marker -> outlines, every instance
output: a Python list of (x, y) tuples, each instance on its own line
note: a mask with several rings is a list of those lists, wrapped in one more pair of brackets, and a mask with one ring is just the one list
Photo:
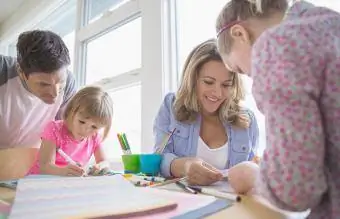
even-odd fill
[(213, 189), (197, 187), (195, 186), (189, 186), (189, 187), (197, 192), (213, 196), (225, 199), (231, 200), (236, 202), (240, 202), (241, 201), (241, 197), (237, 195), (227, 193), (218, 191)]
[(121, 136), (125, 146), (126, 150), (128, 154), (132, 154), (131, 153), (130, 145), (129, 144), (125, 133), (124, 132)]
[(165, 180), (165, 178), (161, 177), (152, 177), (144, 176), (144, 178), (143, 179), (148, 181), (155, 182), (164, 182)]
[(70, 157), (59, 147), (58, 146), (57, 151), (69, 164), (70, 164), (78, 166), (82, 166), (80, 164), (76, 162)]
[(177, 185), (180, 187), (184, 190), (188, 192), (193, 194), (197, 194), (199, 192), (193, 189), (188, 186), (187, 186), (181, 182), (179, 181), (177, 181), (176, 184)]

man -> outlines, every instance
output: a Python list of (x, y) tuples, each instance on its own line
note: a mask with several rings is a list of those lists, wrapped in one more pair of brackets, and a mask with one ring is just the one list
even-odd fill
[(31, 148), (39, 148), (40, 144), (40, 134), (46, 124), (50, 121), (61, 116), (62, 109), (76, 91), (75, 80), (72, 74), (66, 70), (70, 62), (69, 51), (60, 36), (50, 31), (33, 30), (20, 34), (17, 44), (17, 58), (9, 57), (0, 55), (0, 164), (0, 178), (7, 178), (8, 174), (8, 167), (12, 171), (16, 172), (15, 168), (20, 168), (15, 175), (23, 175), (30, 166), (35, 156)]

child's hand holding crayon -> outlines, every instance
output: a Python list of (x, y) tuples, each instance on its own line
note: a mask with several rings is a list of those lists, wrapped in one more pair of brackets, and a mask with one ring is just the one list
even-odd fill
[(85, 172), (84, 170), (81, 166), (72, 164), (68, 164), (67, 166), (63, 167), (60, 168), (61, 172), (60, 176), (61, 175), (68, 176), (83, 176)]

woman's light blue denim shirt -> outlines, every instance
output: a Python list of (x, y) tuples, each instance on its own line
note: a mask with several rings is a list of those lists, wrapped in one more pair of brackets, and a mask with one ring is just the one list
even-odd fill
[[(180, 122), (175, 119), (173, 111), (173, 103), (175, 99), (175, 93), (170, 93), (166, 95), (155, 119), (153, 130), (155, 138), (155, 144), (154, 151), (163, 143), (165, 137), (176, 128), (175, 132), (169, 141), (163, 152), (163, 158), (161, 164), (161, 174), (165, 177), (171, 177), (170, 169), (170, 165), (173, 160), (179, 157), (196, 157), (199, 134), (200, 130), (201, 119), (199, 116), (196, 121), (189, 123)], [(253, 112), (249, 110), (243, 110), (250, 116), (251, 120), (249, 128), (245, 129), (232, 127), (228, 122), (224, 124), (226, 132), (228, 136), (228, 161), (225, 168), (229, 168), (243, 161), (252, 160), (257, 151), (259, 134), (257, 122)]]

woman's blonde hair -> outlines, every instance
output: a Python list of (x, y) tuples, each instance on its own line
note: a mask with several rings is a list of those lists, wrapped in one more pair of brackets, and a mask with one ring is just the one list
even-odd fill
[[(200, 44), (191, 51), (185, 62), (182, 74), (182, 79), (178, 90), (176, 96), (173, 107), (174, 113), (176, 120), (183, 122), (190, 122), (195, 121), (200, 110), (200, 108), (196, 92), (197, 84), (199, 73), (204, 64), (210, 61), (217, 61), (223, 63), (222, 59), (217, 50), (216, 41), (215, 39), (210, 39)], [(240, 102), (244, 97), (244, 88), (240, 76), (236, 73), (230, 72), (233, 79), (233, 84), (230, 90), (230, 96), (222, 104), (219, 109), (219, 116), (222, 121), (226, 121), (238, 127), (245, 128), (249, 127), (249, 119), (245, 118), (240, 111)]]
[(217, 19), (216, 23), (217, 43), (219, 51), (222, 55), (229, 54), (232, 41), (229, 30), (231, 26), (232, 26), (238, 22), (246, 20), (250, 18), (258, 18), (258, 19), (270, 17), (274, 12), (285, 12), (288, 7), (288, 0), (230, 0), (224, 7), (221, 11)]
[(68, 124), (73, 120), (75, 115), (79, 112), (85, 117), (93, 119), (99, 123), (104, 126), (104, 131), (103, 138), (106, 138), (111, 128), (112, 119), (113, 115), (113, 102), (111, 98), (108, 93), (101, 88), (96, 86), (87, 86), (78, 91), (72, 98), (66, 107), (63, 118)]

